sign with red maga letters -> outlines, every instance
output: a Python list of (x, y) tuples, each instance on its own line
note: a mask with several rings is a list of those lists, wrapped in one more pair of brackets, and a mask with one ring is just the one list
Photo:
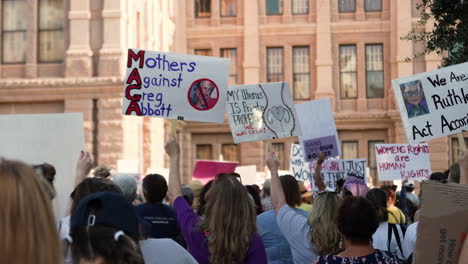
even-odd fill
[(428, 72), (422, 73), (392, 81), (393, 88), (400, 112), (401, 118), (406, 134), (409, 143), (415, 143), (424, 142), (433, 139), (458, 133), (468, 129), (468, 63), (464, 63), (455, 65)]
[(387, 181), (407, 179), (410, 180), (420, 181), (429, 179), (431, 173), (429, 147), (428, 144), (375, 144), (377, 170), (380, 181)]
[(122, 108), (122, 115), (150, 116), (171, 119), (223, 123), (228, 84), (229, 64), (228, 59), (151, 51), (132, 49), (128, 49), (127, 70), (124, 82), (124, 94)]
[(222, 173), (231, 173), (235, 172), (236, 167), (238, 164), (237, 162), (233, 162), (211, 161), (207, 161), (200, 160), (196, 161), (194, 170), (193, 174), (193, 178), (200, 181), (203, 185), (212, 180), (215, 179), (216, 175)]
[(287, 82), (270, 83), (230, 86), (227, 93), (227, 102), (226, 109), (233, 138), (235, 143), (264, 140), (268, 140), (296, 136), (300, 135), (300, 129), (296, 112), (294, 107), (294, 103), (290, 93), (290, 89)]

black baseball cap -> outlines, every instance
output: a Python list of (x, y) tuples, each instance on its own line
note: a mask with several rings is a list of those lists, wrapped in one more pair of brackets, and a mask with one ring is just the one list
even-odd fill
[[(110, 192), (99, 192), (87, 196), (80, 201), (75, 211), (71, 216), (70, 228), (71, 234), (77, 227), (88, 226), (93, 226), (100, 225), (109, 226), (124, 231), (124, 233), (138, 241), (140, 236), (139, 229), (139, 221), (135, 209), (123, 195)], [(90, 208), (97, 208), (91, 211)]]

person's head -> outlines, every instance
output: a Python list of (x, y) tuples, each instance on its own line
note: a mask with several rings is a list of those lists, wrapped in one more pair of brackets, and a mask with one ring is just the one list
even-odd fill
[(414, 191), (414, 184), (411, 182), (406, 182), (404, 186), (406, 187), (406, 191), (410, 193)]
[(207, 228), (209, 233), (208, 242), (211, 263), (242, 263), (246, 257), (252, 235), (256, 230), (256, 213), (246, 188), (242, 184), (234, 174), (231, 173), (227, 174), (218, 174), (206, 195), (206, 206), (203, 220), (200, 225)]
[(375, 208), (379, 222), (383, 222), (388, 221), (387, 200), (387, 195), (385, 191), (383, 189), (379, 188), (374, 188), (368, 191), (366, 195), (366, 199), (368, 199)]
[(204, 185), (200, 193), (197, 208), (197, 212), (200, 216), (204, 215), (206, 203), (206, 195), (207, 193), (210, 189), (213, 184), (214, 180), (211, 180)]
[[(335, 222), (338, 210), (342, 202), (338, 195), (334, 192), (325, 191), (318, 194), (312, 206), (312, 208), (308, 218), (308, 222), (311, 227), (309, 237), (311, 240), (311, 244), (315, 245), (317, 253), (320, 255), (334, 254), (338, 254), (340, 250), (339, 243), (341, 237), (335, 224)], [(319, 228), (313, 228), (315, 227), (321, 227)]]
[(421, 86), (421, 82), (418, 80), (410, 83), (406, 85), (402, 91), (403, 92), (403, 96), (406, 102), (413, 105), (419, 105), (419, 103), (423, 100), (424, 96), (423, 90)]
[(343, 198), (345, 198), (351, 196), (360, 196), (364, 197), (369, 189), (363, 179), (351, 176), (347, 178), (346, 179), (341, 190), (341, 194)]
[(299, 191), (300, 193), (301, 201), (310, 204), (312, 204), (313, 200), (313, 192), (306, 189), (304, 182), (300, 181), (298, 181)]
[(110, 177), (111, 175), (110, 168), (106, 167), (108, 166), (99, 166), (94, 169), (94, 177), (102, 178), (106, 179)]
[(458, 163), (454, 163), (449, 169), (448, 182), (456, 183), (460, 183), (460, 167)]
[(199, 87), (199, 92), (200, 90), (202, 94), (205, 99), (207, 99), (211, 97), (211, 94), (215, 88), (214, 84), (212, 82), (207, 80), (203, 80), (202, 82), (201, 80)]
[(438, 181), (436, 182), (446, 183), (448, 177), (449, 171), (447, 171), (447, 174), (443, 172), (434, 172), (430, 174), (429, 180)]
[(113, 181), (122, 191), (124, 196), (131, 202), (132, 202), (136, 199), (137, 195), (137, 181), (132, 177), (128, 175), (121, 175), (113, 177)]
[(382, 189), (386, 192), (387, 196), (387, 206), (395, 205), (396, 199), (396, 192), (397, 186), (395, 185), (384, 185), (380, 188)]
[(182, 186), (181, 188), (181, 192), (184, 198), (191, 207), (193, 203), (195, 197), (194, 192), (189, 186)]
[(263, 193), (265, 198), (269, 196), (270, 196), (271, 181), (270, 179), (266, 179), (263, 185)]
[(301, 204), (301, 200), (298, 183), (296, 179), (291, 175), (284, 175), (280, 177), (280, 180), (283, 190), (285, 196), (286, 202), (290, 207), (294, 208), (300, 205)]
[(246, 185), (247, 190), (253, 199), (257, 215), (261, 214), (263, 211), (263, 210), (260, 197), (260, 192), (258, 188), (253, 185)]
[(122, 264), (126, 263), (137, 264), (144, 263), (143, 258), (138, 245), (138, 239), (140, 238), (139, 223), (136, 213), (133, 207), (130, 203), (123, 195), (109, 192), (98, 192), (90, 195), (81, 200), (71, 217), (70, 224), (71, 250), (74, 263), (84, 263)]
[(0, 255), (3, 263), (30, 263), (45, 264), (49, 263), (56, 264), (63, 262), (60, 256), (60, 246), (54, 217), (51, 206), (50, 198), (44, 189), (37, 174), (30, 166), (18, 161), (0, 159), (0, 207), (2, 211), (0, 214), (0, 235), (2, 242), (0, 248)]
[(156, 174), (150, 174), (145, 176), (143, 180), (143, 193), (145, 198), (147, 202), (154, 203), (161, 203), (166, 196), (168, 190), (168, 186), (166, 181), (164, 177), (162, 175)]
[(56, 191), (53, 184), (55, 179), (56, 172), (55, 167), (50, 164), (46, 163), (41, 163), (43, 164), (34, 165), (32, 166), (35, 171), (40, 177), (40, 181), (50, 198), (50, 201), (54, 199), (56, 195)]
[(122, 191), (116, 184), (109, 180), (101, 178), (93, 177), (95, 178), (87, 178), (77, 185), (70, 196), (71, 200), (72, 198), (71, 213), (73, 213), (81, 200), (85, 197), (91, 194), (99, 192), (113, 192), (121, 194)]
[(336, 223), (340, 233), (342, 234), (346, 242), (352, 245), (368, 245), (372, 243), (372, 237), (379, 225), (379, 221), (374, 206), (366, 199), (362, 197), (350, 197), (344, 200), (339, 209)]

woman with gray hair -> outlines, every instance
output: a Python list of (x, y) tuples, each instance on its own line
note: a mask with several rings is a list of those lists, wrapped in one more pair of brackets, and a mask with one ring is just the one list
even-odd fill
[(113, 181), (122, 191), (124, 196), (132, 203), (133, 203), (137, 196), (137, 181), (132, 177), (128, 175), (119, 175), (114, 177), (113, 176)]

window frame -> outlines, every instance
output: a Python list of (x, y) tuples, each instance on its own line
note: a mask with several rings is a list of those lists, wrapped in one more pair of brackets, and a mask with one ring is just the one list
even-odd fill
[[(385, 98), (385, 72), (384, 51), (384, 44), (382, 43), (366, 43), (365, 46), (364, 50), (365, 74), (365, 81), (366, 99), (381, 99)], [(381, 48), (382, 71), (368, 71), (367, 66), (367, 47), (370, 46), (380, 46)], [(368, 72), (382, 72), (382, 96), (380, 97), (369, 97), (368, 92)]]
[(368, 0), (364, 0), (364, 11), (367, 12), (382, 12), (383, 7), (381, 6), (383, 5), (382, 0), (372, 0), (375, 1), (380, 1), (380, 9), (378, 10), (368, 10), (367, 1)]
[[(357, 99), (359, 96), (359, 87), (358, 68), (357, 61), (358, 59), (357, 44), (339, 44), (338, 50), (338, 54), (339, 74), (339, 87), (340, 99), (345, 99), (343, 100), (350, 99)], [(355, 53), (355, 71), (353, 72), (350, 71), (342, 72), (341, 67), (341, 47), (354, 47)], [(356, 77), (355, 79), (356, 87), (356, 96), (350, 97), (346, 97), (342, 95), (342, 73), (355, 73)]]
[(310, 12), (310, 2), (309, 0), (305, 0), (305, 1), (307, 4), (307, 11), (303, 13), (300, 13), (294, 12), (294, 3), (299, 0), (291, 0), (291, 11), (292, 15), (308, 15)]
[[(233, 84), (237, 85), (239, 80), (238, 79), (239, 74), (238, 73), (238, 57), (237, 48), (220, 48), (220, 57), (225, 58), (232, 58), (230, 57), (224, 57), (224, 51), (231, 51), (233, 50), (235, 54), (235, 74), (231, 74), (233, 73), (229, 72), (229, 78), (233, 77), (233, 78), (235, 81), (235, 83)], [(231, 65), (230, 66), (231, 68)]]
[[(194, 3), (194, 18), (197, 19), (202, 19), (211, 18), (212, 14), (212, 11), (211, 0), (195, 0)], [(199, 1), (207, 1), (209, 4), (209, 14), (206, 16), (199, 16), (197, 12), (197, 7), (196, 2)]]
[[(195, 160), (215, 160), (213, 156), (214, 156), (214, 149), (213, 144), (198, 143), (200, 144), (195, 144)], [(210, 147), (210, 151), (211, 157), (210, 159), (198, 159), (197, 155), (198, 153), (198, 146), (208, 146)]]
[(280, 46), (274, 46), (272, 47), (266, 47), (266, 78), (267, 82), (276, 82), (274, 81), (270, 81), (270, 77), (269, 79), (270, 74), (280, 75), (278, 74), (280, 73), (271, 73), (269, 72), (268, 61), (269, 59), (268, 50), (277, 49), (281, 49), (281, 72), (282, 78), (279, 79), (284, 79), (285, 72), (284, 67), (284, 47)]
[[(224, 162), (225, 161), (235, 161), (240, 162), (240, 158), (241, 156), (240, 152), (240, 148), (238, 144), (232, 143), (222, 143), (220, 144), (221, 150), (221, 154)], [(223, 147), (226, 146), (236, 146), (236, 156), (237, 156), (235, 160), (229, 160), (225, 159), (223, 152)]]
[(279, 12), (277, 13), (268, 13), (268, 2), (271, 0), (265, 0), (265, 14), (268, 16), (279, 16), (283, 15), (284, 10), (283, 9), (283, 0), (275, 0), (273, 1), (278, 1), (279, 7)]
[[(292, 86), (293, 91), (292, 92), (293, 100), (310, 100), (311, 98), (311, 91), (310, 87), (312, 82), (311, 82), (310, 55), (311, 51), (310, 46), (292, 46), (292, 77), (293, 79)], [(295, 57), (294, 50), (296, 49), (300, 49), (303, 48), (307, 48), (307, 52), (308, 58), (307, 62), (308, 64), (308, 72), (306, 73), (295, 73), (294, 69), (295, 67)], [(304, 98), (297, 98), (295, 93), (296, 89), (296, 83), (295, 78), (296, 74), (301, 75), (307, 75), (309, 79), (309, 85), (307, 88), (308, 97)]]
[(350, 158), (352, 159), (358, 159), (359, 157), (359, 140), (343, 140), (345, 141), (341, 141), (341, 145), (340, 148), (341, 146), (342, 158), (345, 159), (349, 159), (349, 158), (345, 158), (344, 155), (344, 145), (347, 144), (351, 143), (356, 145), (356, 150), (357, 150), (356, 154), (356, 158)]
[[(63, 63), (65, 60), (65, 55), (66, 51), (65, 42), (64, 43), (64, 55), (62, 60), (48, 61), (42, 61), (40, 58), (40, 36), (42, 32), (50, 32), (61, 31), (65, 37), (65, 24), (66, 14), (64, 14), (64, 20), (62, 24), (61, 28), (47, 29), (40, 29), (40, 18), (41, 20), (40, 11), (40, 1), (42, 0), (37, 0), (38, 5), (37, 10), (37, 37), (36, 42), (37, 54), (36, 59), (38, 64), (46, 64)], [(62, 3), (63, 12), (65, 12), (65, 7), (64, 9), (65, 1), (66, 0), (63, 0)], [(61, 41), (65, 41), (64, 39)]]
[(235, 1), (235, 11), (234, 15), (224, 15), (222, 14), (223, 8), (222, 10), (223, 5), (223, 1), (225, 0), (219, 0), (219, 4), (220, 16), (222, 18), (237, 17), (238, 5), (238, 0), (233, 0), (231, 1)]
[(341, 0), (338, 0), (338, 12), (341, 13), (355, 13), (356, 11), (356, 0), (352, 0), (350, 1), (354, 1), (354, 5), (353, 10), (343, 11), (341, 7)]
[[(0, 31), (1, 40), (0, 47), (1, 45), (0, 56), (0, 64), (3, 65), (25, 65), (27, 62), (27, 50), (28, 36), (27, 31), (28, 23), (26, 21), (26, 28), (23, 30), (4, 30), (3, 21), (4, 18), (3, 13), (4, 6), (3, 3), (6, 2), (13, 2), (16, 0), (0, 0), (0, 9), (2, 13), (0, 15), (1, 16), (0, 25), (1, 30)], [(25, 39), (24, 57), (24, 61), (12, 62), (5, 62), (4, 59), (4, 33), (24, 33)], [(23, 3), (24, 1), (27, 5), (27, 0), (22, 0)]]

